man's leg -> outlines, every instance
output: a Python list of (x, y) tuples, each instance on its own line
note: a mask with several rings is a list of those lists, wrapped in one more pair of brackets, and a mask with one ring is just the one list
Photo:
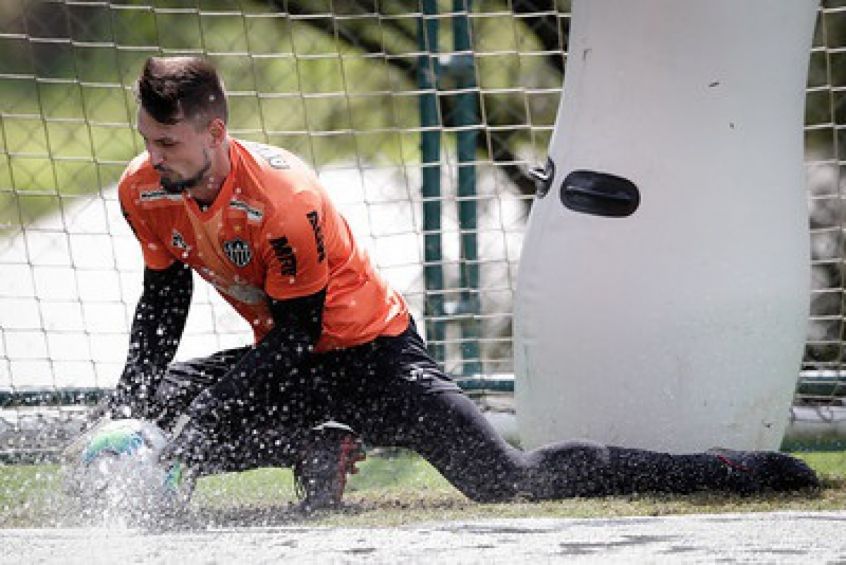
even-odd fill
[[(266, 466), (292, 467), (300, 461), (304, 446), (314, 434), (308, 429), (323, 420), (306, 409), (314, 403), (307, 400), (309, 379), (298, 379), (286, 384), (284, 394), (278, 390), (256, 391), (252, 398), (254, 405), (253, 417), (246, 421), (227, 437), (217, 438), (207, 446), (202, 469), (196, 470), (201, 474), (241, 471)], [(155, 422), (164, 429), (169, 430), (201, 391), (219, 381), (238, 361), (248, 348), (244, 347), (221, 351), (210, 356), (171, 364), (155, 396), (155, 403), (160, 412)], [(280, 385), (285, 380), (280, 377)]]
[(467, 496), (475, 500), (502, 500), (513, 498), (518, 491), (522, 470), (523, 454), (508, 444), (487, 422), (473, 402), (467, 398), (453, 382), (441, 372), (429, 355), (421, 339), (412, 327), (398, 337), (383, 337), (367, 345), (322, 355), (322, 371), (331, 376), (330, 403), (335, 416), (355, 429), (368, 445), (404, 447), (415, 451), (426, 459), (449, 481)]
[(455, 486), (470, 498), (481, 501), (500, 501), (522, 496), (532, 499), (549, 499), (644, 492), (688, 493), (696, 490), (711, 489), (745, 493), (766, 489), (787, 490), (817, 485), (814, 473), (798, 460), (779, 453), (719, 452), (673, 455), (642, 450), (613, 447), (587, 442), (564, 442), (525, 452), (510, 447), (490, 425), (474, 404), (440, 370), (428, 354), (416, 331), (412, 328), (396, 338), (381, 338), (371, 345), (346, 352), (347, 360), (334, 362), (338, 388), (332, 406), (341, 418), (359, 431), (369, 444), (407, 447), (421, 454)]
[[(193, 471), (200, 475), (222, 472), (234, 472), (263, 467), (291, 467), (294, 472), (297, 490), (301, 500), (301, 509), (308, 512), (340, 505), (348, 473), (355, 472), (355, 463), (364, 458), (361, 442), (349, 427), (329, 420), (325, 375), (313, 366), (302, 366), (292, 375), (281, 375), (271, 389), (253, 391), (254, 415), (229, 437), (219, 438), (207, 446), (202, 467)], [(237, 363), (247, 348), (239, 348), (220, 352), (211, 356), (171, 365), (156, 394), (156, 404), (162, 411), (156, 422), (165, 429), (170, 428), (200, 392), (220, 379)]]
[(356, 463), (363, 460), (365, 456), (361, 441), (356, 433), (349, 427), (334, 421), (329, 421), (310, 429), (301, 444), (293, 470), (297, 492), (301, 500), (300, 509), (305, 512), (338, 507), (341, 506), (348, 475), (356, 473)]
[(184, 362), (176, 362), (169, 365), (166, 373), (153, 398), (155, 409), (158, 413), (156, 417), (156, 423), (164, 429), (170, 429), (179, 417), (187, 408), (198, 394), (208, 387), (217, 382), (232, 368), (249, 348), (241, 347), (218, 352), (208, 357), (192, 359)]

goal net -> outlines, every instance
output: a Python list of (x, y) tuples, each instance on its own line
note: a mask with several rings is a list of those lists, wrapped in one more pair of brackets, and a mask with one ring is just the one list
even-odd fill
[[(230, 131), (235, 137), (280, 145), (300, 155), (314, 167), (384, 275), (406, 296), (435, 356), (484, 406), (507, 411), (510, 396), (512, 300), (522, 235), (535, 186), (529, 171), (544, 161), (561, 91), (569, 26), (569, 2), (550, 0), (420, 1), (312, 0), (142, 0), (134, 1), (7, 0), (0, 7), (0, 453), (47, 453), (77, 428), (85, 408), (116, 383), (126, 353), (129, 325), (141, 287), (141, 252), (119, 212), (114, 186), (128, 160), (144, 149), (133, 127), (136, 105), (131, 88), (144, 60), (151, 55), (204, 54), (218, 65), (230, 95)], [(814, 265), (813, 312), (797, 404), (836, 407), (843, 393), (843, 220), (840, 183), (843, 86), (846, 82), (846, 9), (837, 2), (823, 2), (812, 53), (807, 105), (807, 159)], [(184, 359), (251, 342), (251, 330), (205, 284), (198, 284), (178, 358)]]

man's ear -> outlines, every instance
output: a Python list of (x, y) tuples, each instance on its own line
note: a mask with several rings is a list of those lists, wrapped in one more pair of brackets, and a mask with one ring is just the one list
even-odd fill
[(216, 148), (224, 142), (226, 137), (226, 124), (219, 118), (215, 118), (208, 124), (208, 130), (212, 138), (212, 147)]

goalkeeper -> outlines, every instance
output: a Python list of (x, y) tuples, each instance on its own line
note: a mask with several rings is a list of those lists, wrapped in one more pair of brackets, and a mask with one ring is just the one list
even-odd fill
[[(198, 475), (263, 466), (293, 466), (308, 509), (338, 505), (346, 476), (361, 456), (360, 444), (406, 447), (420, 454), (464, 494), (476, 501), (502, 501), (520, 497), (533, 500), (655, 491), (681, 493), (710, 489), (745, 493), (816, 486), (816, 475), (800, 461), (780, 453), (719, 451), (674, 455), (581, 442), (565, 442), (525, 452), (510, 446), (495, 432), (477, 408), (430, 357), (403, 300), (376, 271), (312, 171), (288, 151), (234, 139), (227, 134), (227, 101), (216, 70), (202, 57), (148, 58), (137, 84), (138, 126), (147, 150), (132, 161), (118, 183), (121, 208), (140, 243), (145, 264), (143, 290), (133, 321), (127, 362), (109, 406), (112, 416), (153, 419), (173, 435), (162, 457), (181, 462)], [(255, 345), (222, 351), (207, 358), (175, 363), (171, 361), (181, 338), (192, 295), (192, 270), (211, 283), (253, 328)]]

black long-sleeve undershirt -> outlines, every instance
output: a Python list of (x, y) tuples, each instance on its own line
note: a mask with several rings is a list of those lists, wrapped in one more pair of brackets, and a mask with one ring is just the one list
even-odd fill
[(152, 399), (178, 347), (184, 328), (193, 293), (193, 280), (191, 271), (185, 264), (175, 263), (166, 269), (156, 270), (145, 268), (142, 294), (137, 305), (130, 332), (130, 342), (125, 367), (110, 403), (112, 411), (120, 416), (151, 417), (153, 409)]
[[(268, 386), (274, 376), (292, 371), (313, 349), (321, 333), (323, 307), (326, 293), (325, 289), (311, 295), (287, 300), (267, 299), (275, 327), (243, 357), (223, 378), (200, 394), (189, 407), (188, 415), (199, 425), (210, 430), (239, 421), (251, 408), (250, 396), (252, 392)], [(156, 418), (158, 408), (152, 401), (181, 340), (193, 292), (193, 282), (190, 268), (180, 263), (163, 270), (145, 269), (143, 291), (135, 312), (130, 335), (130, 344), (125, 367), (111, 402), (112, 411), (121, 416)]]

